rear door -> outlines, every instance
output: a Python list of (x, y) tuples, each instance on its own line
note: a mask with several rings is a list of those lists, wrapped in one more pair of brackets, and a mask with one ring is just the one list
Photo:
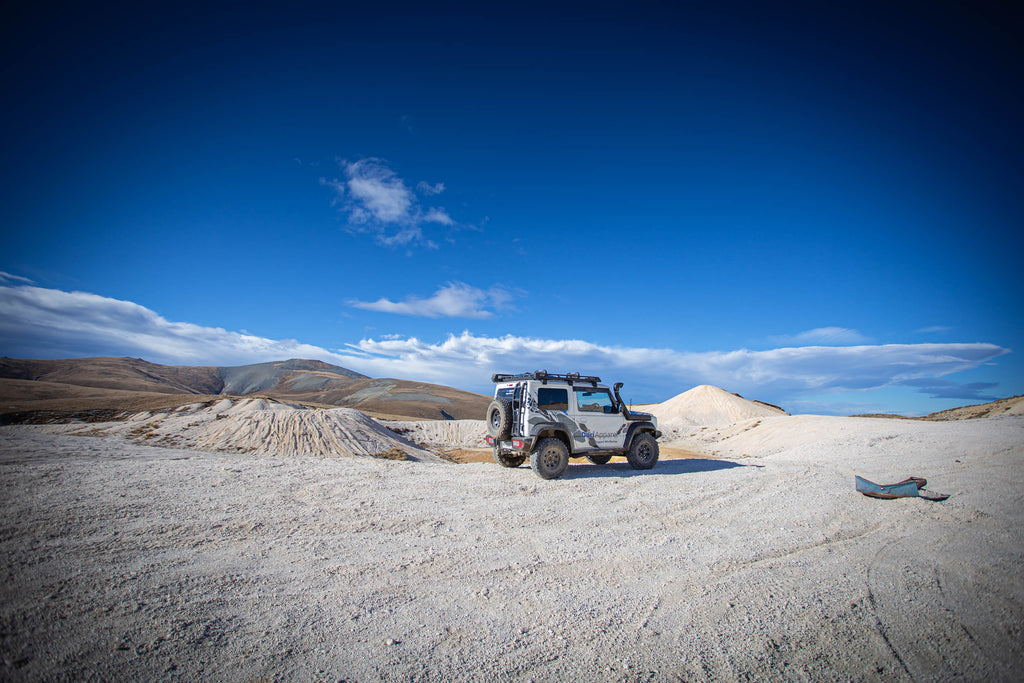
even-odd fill
[(518, 382), (516, 383), (507, 383), (496, 388), (495, 398), (501, 398), (511, 402), (513, 411), (512, 416), (512, 426), (511, 431), (512, 435), (523, 436), (524, 432), (523, 420), (525, 411), (522, 409), (523, 401), (527, 386), (526, 382)]

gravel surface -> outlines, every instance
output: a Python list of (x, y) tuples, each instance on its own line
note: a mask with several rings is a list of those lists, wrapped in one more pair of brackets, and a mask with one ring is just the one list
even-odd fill
[[(0, 490), (4, 507), (0, 543), (4, 560), (0, 600), (2, 679), (442, 681), (897, 680), (1017, 680), (1024, 665), (1021, 626), (1024, 615), (1024, 418), (1010, 417), (949, 423), (799, 417), (732, 431), (718, 444), (722, 459), (670, 460), (642, 473), (621, 464), (599, 467), (573, 462), (563, 479), (543, 482), (527, 468), (384, 461), (365, 457), (267, 457), (136, 445), (116, 436), (70, 436), (28, 426), (0, 428)], [(887, 483), (912, 474), (929, 478), (929, 488), (953, 495), (945, 502), (869, 499), (853, 491), (853, 472)]]

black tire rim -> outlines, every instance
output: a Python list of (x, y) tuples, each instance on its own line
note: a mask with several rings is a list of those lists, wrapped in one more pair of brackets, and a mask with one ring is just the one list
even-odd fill
[(548, 448), (543, 451), (541, 460), (543, 468), (548, 471), (555, 471), (560, 464), (561, 460), (560, 454), (556, 448)]

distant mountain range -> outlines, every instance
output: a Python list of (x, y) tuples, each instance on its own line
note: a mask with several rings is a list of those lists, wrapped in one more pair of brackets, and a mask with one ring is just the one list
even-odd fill
[(354, 408), (372, 415), (419, 419), (482, 419), (491, 397), (444, 386), (396, 379), (374, 379), (348, 369), (315, 360), (294, 359), (234, 367), (160, 365), (139, 359), (102, 357), (52, 360), (31, 360), (0, 358), (0, 413), (33, 410), (66, 410), (71, 404), (107, 408), (126, 402), (138, 407), (143, 396), (155, 405), (174, 404), (170, 397), (219, 396), (223, 395), (242, 396), (257, 394), (285, 401)]

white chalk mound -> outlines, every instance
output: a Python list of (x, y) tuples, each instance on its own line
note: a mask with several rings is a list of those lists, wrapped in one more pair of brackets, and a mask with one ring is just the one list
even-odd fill
[[(272, 456), (368, 456), (400, 459), (403, 453), (406, 459), (433, 462), (444, 462), (438, 456), (410, 442), (359, 411), (347, 408), (313, 409), (263, 398), (237, 400), (223, 399), (212, 405), (192, 404), (164, 413), (141, 412), (123, 422), (107, 423), (101, 427), (90, 425), (92, 435), (119, 434), (133, 441), (153, 445), (213, 451), (254, 453)], [(67, 425), (63, 431), (70, 433), (84, 429), (79, 425)]]
[(434, 449), (445, 450), (456, 448), (486, 448), (486, 424), (484, 420), (460, 420), (389, 421), (384, 424), (408, 440)]
[(723, 425), (760, 417), (774, 417), (788, 414), (781, 409), (745, 399), (714, 386), (708, 385), (700, 385), (678, 395), (659, 404), (645, 406), (644, 410), (652, 413), (659, 419), (659, 425), (695, 425), (704, 426)]
[(399, 439), (397, 435), (357, 410), (342, 408), (319, 410), (315, 409), (283, 408), (278, 404), (258, 407), (242, 407), (226, 411), (226, 416), (181, 433), (181, 436), (190, 438), (199, 449), (206, 450), (229, 451), (289, 455), (338, 456), (374, 456), (395, 449), (402, 451), (411, 459), (434, 459), (432, 455)]

